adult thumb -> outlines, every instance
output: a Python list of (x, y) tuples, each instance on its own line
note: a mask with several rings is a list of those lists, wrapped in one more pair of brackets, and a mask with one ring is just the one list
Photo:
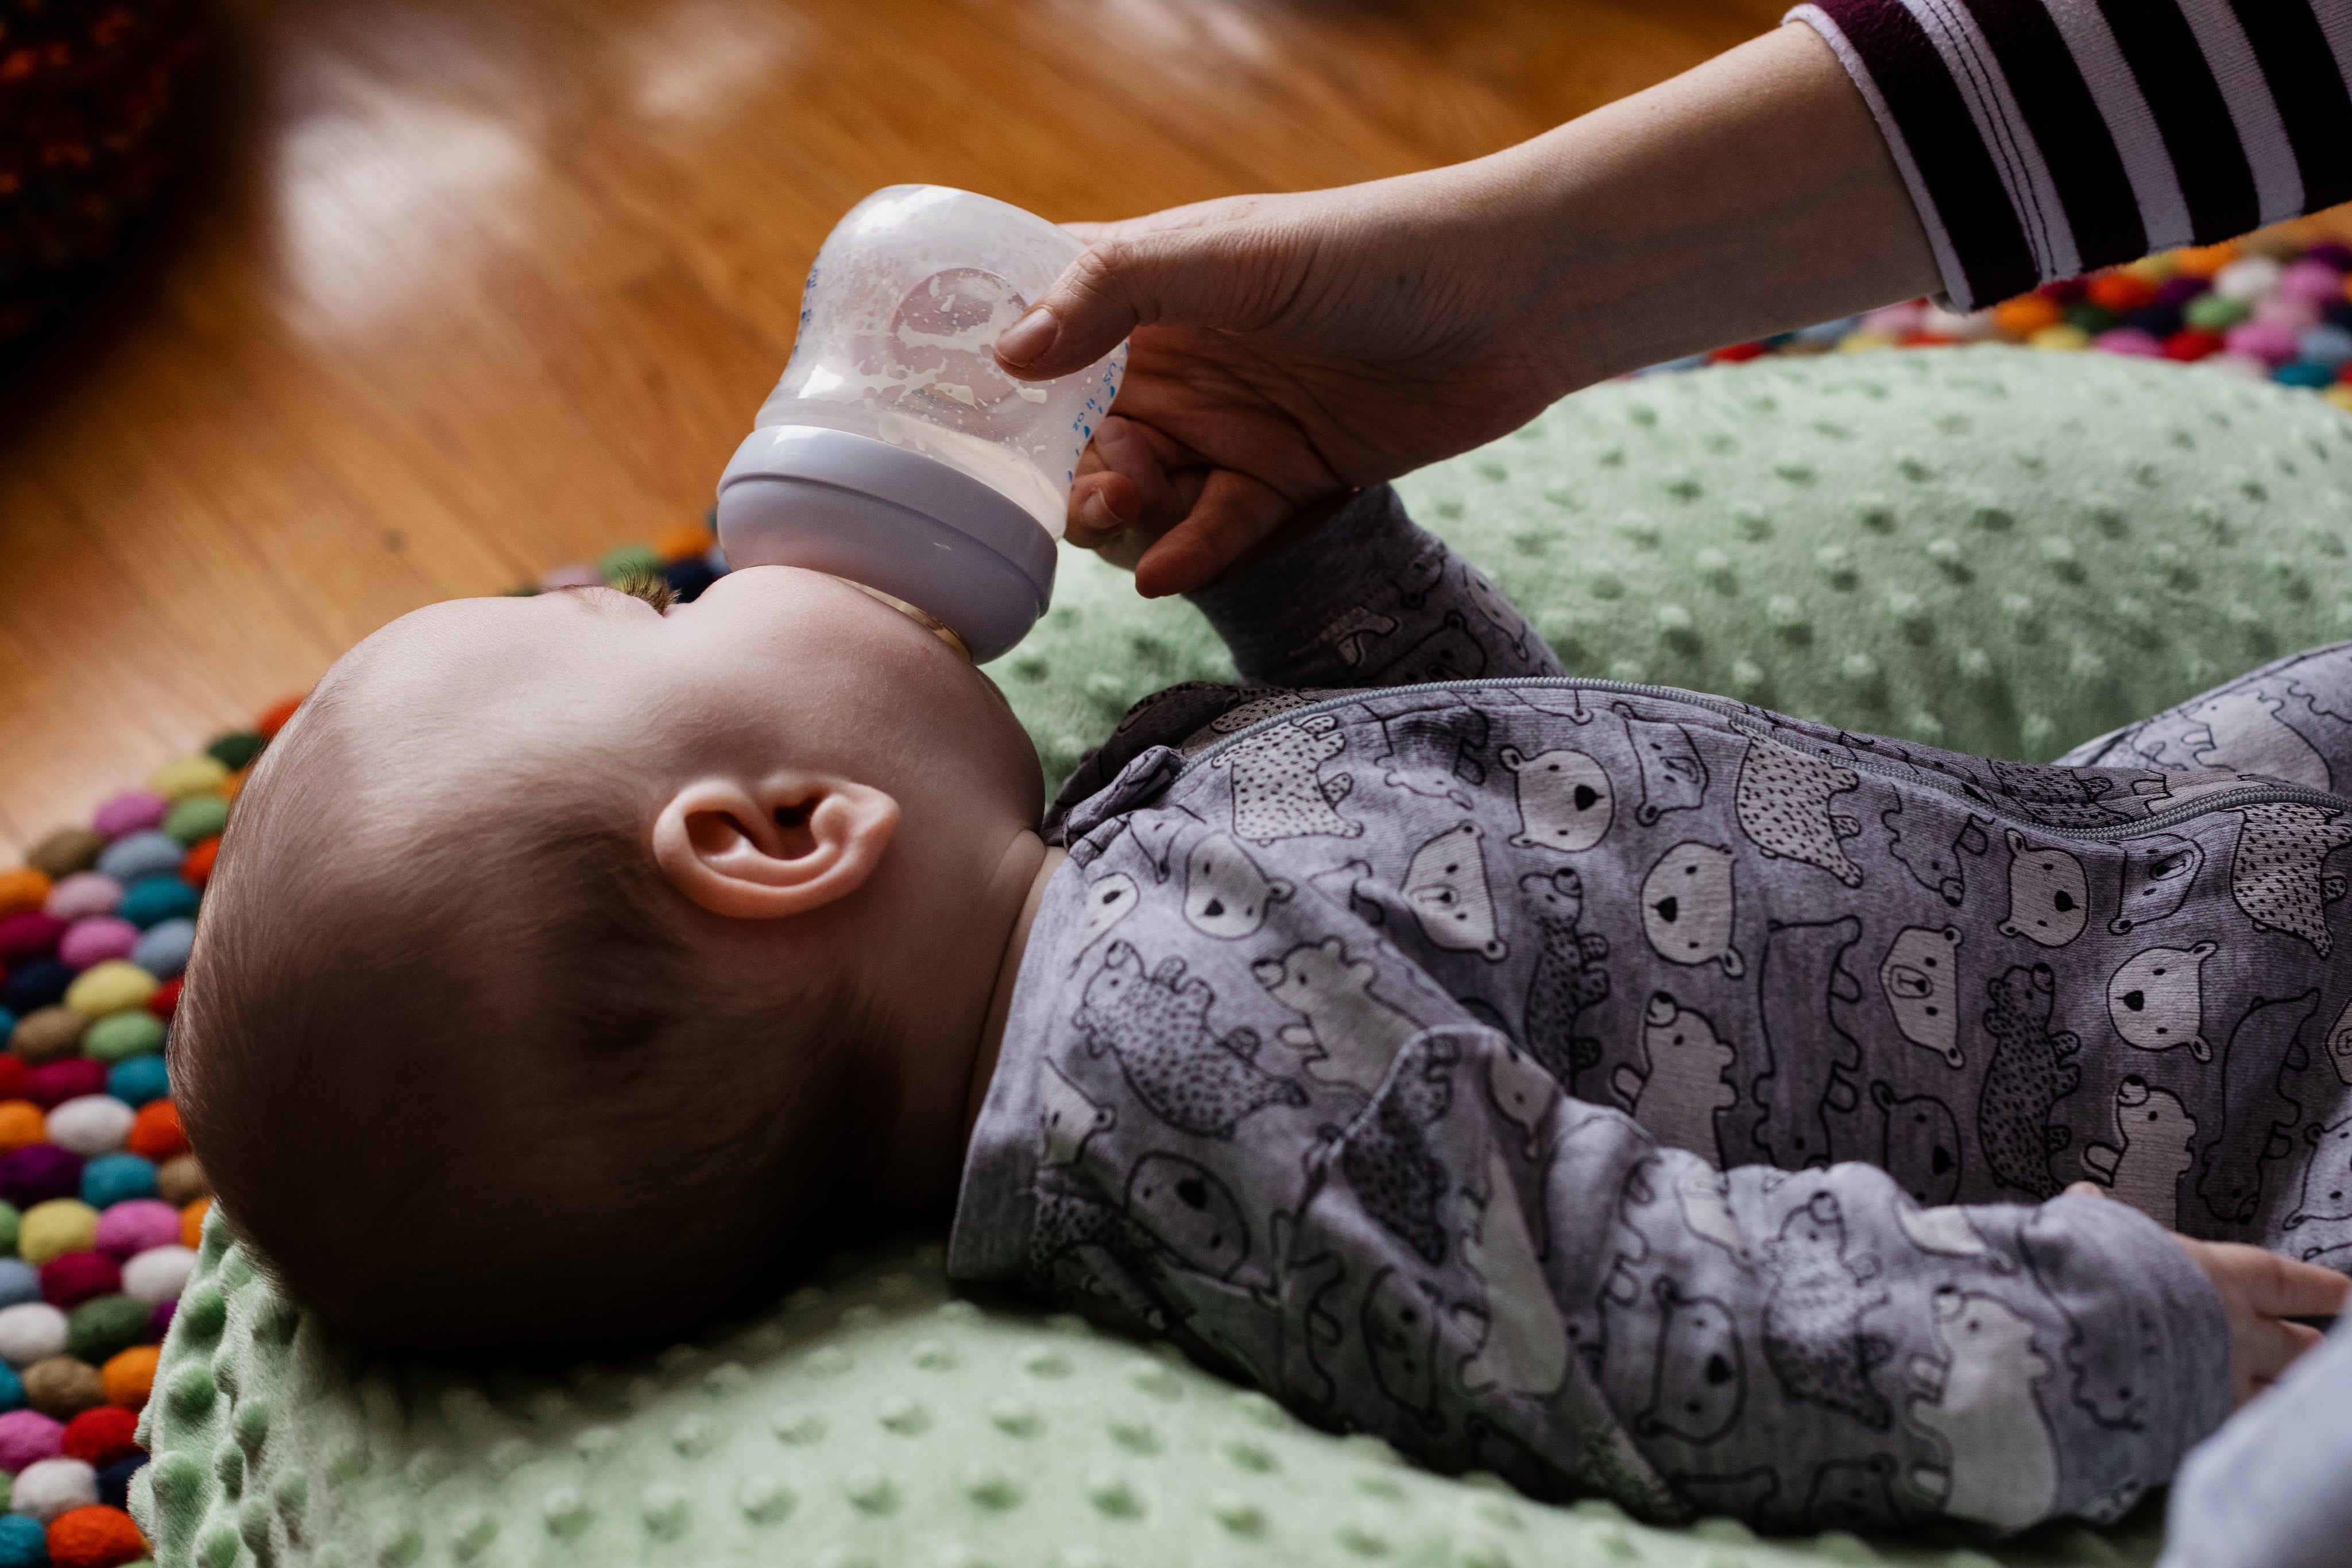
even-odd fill
[(1152, 324), (1234, 325), (1219, 319), (1222, 305), (1234, 295), (1224, 248), (1190, 228), (1114, 235), (1098, 239), (1079, 255), (1024, 317), (1000, 335), (993, 349), (1005, 372), (1023, 380), (1046, 380), (1076, 372), (1108, 354), (1138, 326)]

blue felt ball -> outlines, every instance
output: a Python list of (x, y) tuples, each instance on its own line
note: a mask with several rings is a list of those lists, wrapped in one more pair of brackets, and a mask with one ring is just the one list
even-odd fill
[(168, 920), (194, 916), (199, 899), (195, 889), (177, 875), (152, 875), (130, 886), (115, 912), (117, 916), (144, 929)]
[(96, 1475), (100, 1503), (120, 1509), (127, 1509), (128, 1488), (131, 1479), (149, 1460), (145, 1452), (135, 1452), (100, 1469)]
[(0, 1308), (43, 1300), (43, 1295), (37, 1272), (32, 1266), (16, 1258), (0, 1258)]
[(134, 946), (130, 960), (160, 980), (175, 977), (184, 969), (191, 950), (194, 930), (194, 921), (182, 916), (162, 920), (147, 929)]
[(4, 1046), (13, 1032), (17, 1020), (16, 1014), (5, 1007), (0, 1007), (0, 1046)]
[(130, 1059), (116, 1065), (109, 1073), (106, 1092), (135, 1108), (169, 1095), (168, 1070), (162, 1054), (150, 1054)]
[(2352, 331), (2331, 322), (2324, 322), (2303, 331), (2298, 340), (2298, 355), (2300, 359), (2326, 366), (2339, 368), (2352, 360)]
[(5, 1369), (5, 1375), (0, 1375), (0, 1412), (21, 1407), (26, 1400), (21, 1378), (14, 1369)]
[(0, 1568), (43, 1568), (48, 1562), (45, 1528), (40, 1522), (26, 1514), (11, 1513), (0, 1519)]
[(2169, 338), (2182, 329), (2185, 324), (2185, 316), (2181, 307), (2176, 304), (2154, 304), (2132, 313), (2128, 318), (2129, 324), (2162, 340)]
[(144, 878), (176, 872), (187, 853), (187, 847), (160, 831), (151, 829), (128, 835), (110, 845), (100, 855), (96, 869), (126, 887)]
[(60, 1001), (75, 976), (75, 971), (55, 959), (36, 959), (9, 969), (0, 994), (0, 1003), (20, 1017)]
[(2297, 361), (2279, 367), (2273, 374), (2273, 379), (2281, 385), (2310, 389), (2325, 388), (2336, 380), (2336, 372), (2332, 368), (2306, 361)]
[(2325, 308), (2323, 314), (2327, 322), (2352, 331), (2352, 298), (2331, 301)]
[(82, 1173), (81, 1197), (92, 1208), (102, 1210), (123, 1200), (156, 1197), (155, 1166), (142, 1156), (123, 1153), (103, 1155), (88, 1162)]
[(668, 563), (663, 570), (664, 578), (680, 602), (691, 602), (716, 580), (718, 574), (700, 558), (688, 558)]

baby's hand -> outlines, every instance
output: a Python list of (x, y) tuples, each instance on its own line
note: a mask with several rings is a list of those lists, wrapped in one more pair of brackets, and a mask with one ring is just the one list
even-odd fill
[[(2332, 1316), (2343, 1310), (2352, 1281), (2335, 1271), (2249, 1245), (2197, 1239), (2176, 1232), (2173, 1239), (2215, 1285), (2231, 1328), (2233, 1406), (2242, 1406), (2276, 1380), (2297, 1357), (2321, 1341), (2319, 1330), (2290, 1319)], [(2105, 1188), (2085, 1181), (2067, 1188), (2070, 1195), (2110, 1197)]]

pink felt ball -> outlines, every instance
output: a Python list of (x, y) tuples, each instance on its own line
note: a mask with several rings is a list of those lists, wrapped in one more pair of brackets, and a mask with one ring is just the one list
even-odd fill
[(2256, 321), (2277, 324), (2299, 332), (2317, 323), (2320, 319), (2320, 308), (2305, 300), (2274, 295), (2256, 302), (2252, 319)]
[(2324, 261), (2307, 258), (2290, 265), (2283, 273), (2278, 287), (2278, 294), (2321, 308), (2341, 297), (2344, 285), (2342, 275)]
[(19, 1409), (0, 1414), (0, 1469), (13, 1476), (38, 1461), (58, 1457), (62, 1451), (64, 1428), (61, 1424), (31, 1409)]
[(120, 1262), (156, 1247), (177, 1244), (181, 1239), (181, 1216), (170, 1204), (151, 1198), (120, 1201), (102, 1212), (98, 1220), (94, 1247)]
[(140, 929), (131, 923), (110, 915), (94, 915), (74, 922), (59, 940), (57, 956), (68, 966), (79, 971), (110, 959), (127, 959), (140, 938)]
[(69, 875), (56, 883), (44, 905), (44, 912), (53, 918), (69, 923), (93, 916), (110, 915), (122, 899), (123, 888), (114, 879), (94, 872), (79, 872)]
[(0, 964), (49, 956), (65, 930), (64, 924), (38, 909), (19, 909), (0, 918)]
[(2244, 356), (2274, 366), (2287, 362), (2295, 357), (2297, 350), (2297, 332), (2284, 326), (2274, 322), (2248, 321), (2230, 329), (2224, 338), (2230, 353)]
[(2104, 351), (2135, 357), (2164, 358), (2164, 347), (2161, 341), (2150, 334), (2137, 328), (2124, 327), (2110, 329), (2100, 334), (2094, 340), (2095, 347)]
[(169, 803), (160, 795), (145, 789), (131, 789), (115, 795), (100, 805), (93, 818), (92, 826), (98, 832), (110, 840), (159, 825), (169, 810)]

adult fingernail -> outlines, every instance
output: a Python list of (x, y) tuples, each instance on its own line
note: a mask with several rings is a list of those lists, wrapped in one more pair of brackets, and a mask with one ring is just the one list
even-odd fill
[(1058, 336), (1059, 323), (1048, 309), (1039, 307), (1033, 309), (999, 337), (994, 346), (998, 357), (1006, 363), (1018, 366), (1034, 362), (1046, 352)]

